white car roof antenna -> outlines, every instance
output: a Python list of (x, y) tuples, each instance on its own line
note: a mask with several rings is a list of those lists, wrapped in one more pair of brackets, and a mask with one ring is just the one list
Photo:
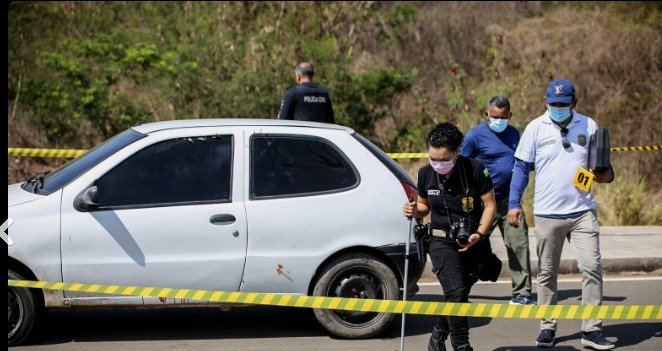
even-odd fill
[(143, 119), (134, 125), (134, 127), (138, 126), (144, 123), (150, 119), (164, 106), (171, 101), (177, 96), (179, 92), (176, 92), (170, 99), (165, 102), (154, 111), (148, 117)]

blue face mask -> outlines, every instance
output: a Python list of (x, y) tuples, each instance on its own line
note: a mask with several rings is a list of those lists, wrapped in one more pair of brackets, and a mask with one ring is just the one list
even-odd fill
[(500, 133), (505, 130), (508, 125), (508, 119), (493, 118), (489, 118), (489, 126), (494, 132), (499, 133)]
[(570, 106), (566, 107), (554, 107), (547, 105), (550, 117), (554, 122), (560, 123), (564, 121), (570, 117), (571, 113), (570, 109), (572, 108)]

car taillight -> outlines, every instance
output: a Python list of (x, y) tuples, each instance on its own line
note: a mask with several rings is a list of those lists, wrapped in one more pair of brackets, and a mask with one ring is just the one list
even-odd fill
[(418, 193), (416, 187), (410, 184), (405, 182), (401, 182), (401, 184), (407, 197), (407, 198), (410, 202), (412, 201), (416, 201), (418, 196)]

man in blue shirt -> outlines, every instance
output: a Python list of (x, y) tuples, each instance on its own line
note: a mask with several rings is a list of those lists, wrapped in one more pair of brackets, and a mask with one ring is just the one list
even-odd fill
[(507, 218), (510, 184), (513, 166), (515, 161), (514, 153), (520, 139), (520, 135), (517, 129), (509, 125), (508, 122), (512, 115), (508, 98), (500, 96), (494, 96), (489, 102), (486, 114), (486, 122), (480, 124), (467, 132), (460, 150), (460, 155), (474, 159), (482, 163), (488, 171), (493, 182), (497, 204), (497, 211), (495, 220), (490, 228), (490, 232), (498, 225), (502, 235), (507, 251), (512, 284), (512, 298), (509, 304), (535, 304), (531, 297), (532, 288), (528, 236), (528, 227), (523, 217), (521, 227), (515, 228), (508, 223)]

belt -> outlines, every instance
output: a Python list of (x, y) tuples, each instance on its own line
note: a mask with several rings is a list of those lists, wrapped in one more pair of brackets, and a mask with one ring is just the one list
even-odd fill
[(432, 236), (437, 237), (448, 238), (452, 238), (452, 236), (447, 232), (443, 230), (439, 229), (432, 229)]

